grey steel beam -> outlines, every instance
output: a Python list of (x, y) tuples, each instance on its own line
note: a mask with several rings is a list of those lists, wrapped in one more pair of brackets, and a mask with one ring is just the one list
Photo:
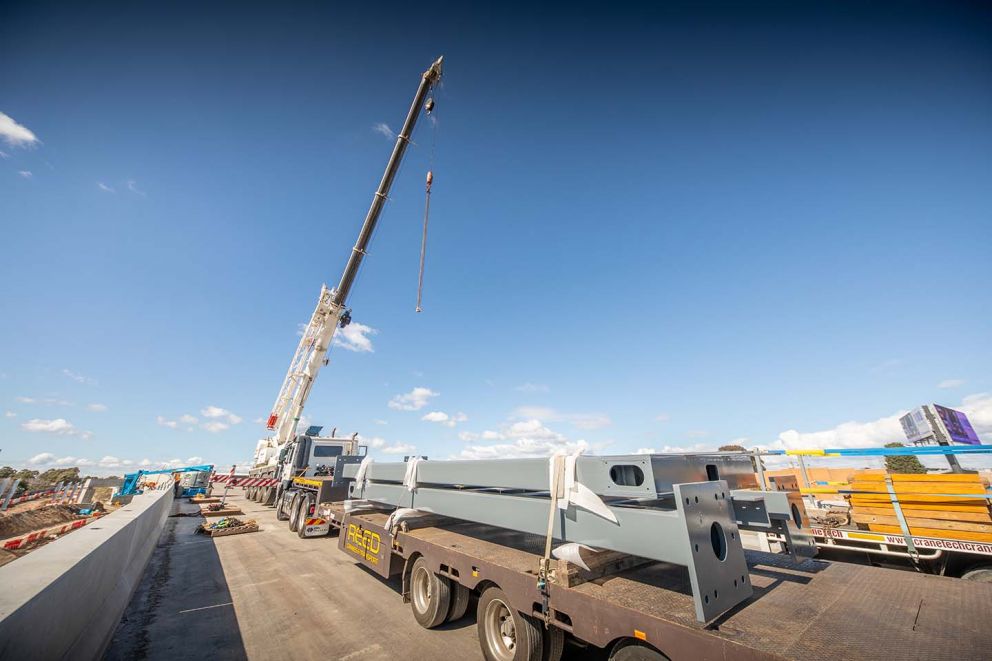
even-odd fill
[[(674, 485), (674, 510), (620, 507), (610, 508), (617, 518), (617, 524), (577, 507), (561, 510), (555, 518), (553, 537), (562, 542), (574, 542), (685, 566), (689, 571), (697, 618), (703, 622), (709, 621), (749, 597), (752, 593), (738, 527), (731, 515), (730, 492), (725, 481)], [(400, 507), (410, 507), (422, 511), (538, 535), (546, 534), (549, 499), (526, 496), (504, 495), (481, 491), (443, 489), (420, 486), (413, 492), (401, 485), (370, 482), (360, 494), (368, 501)]]

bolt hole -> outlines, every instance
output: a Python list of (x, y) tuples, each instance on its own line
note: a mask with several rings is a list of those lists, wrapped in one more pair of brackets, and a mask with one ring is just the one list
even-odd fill
[(734, 579), (734, 584), (735, 588), (738, 587), (738, 580), (736, 579)]
[(690, 498), (688, 497), (686, 497), (686, 504), (689, 504), (690, 502)]
[(695, 552), (698, 552), (699, 550), (699, 545), (697, 544), (695, 544), (694, 548)]
[(725, 561), (727, 554), (727, 545), (724, 532), (721, 525), (717, 522), (713, 522), (710, 529), (711, 544), (714, 553), (720, 561)]
[(719, 496), (715, 493), (714, 494), (714, 500), (719, 500)]
[(707, 605), (709, 601), (709, 597), (708, 595), (704, 595), (704, 601)]
[(714, 599), (717, 599), (718, 597), (718, 590), (714, 590)]
[(698, 503), (699, 501), (698, 495), (694, 497), (695, 503)]

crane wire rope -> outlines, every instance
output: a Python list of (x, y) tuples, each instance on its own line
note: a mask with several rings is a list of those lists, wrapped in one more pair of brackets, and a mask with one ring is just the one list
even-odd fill
[[(432, 95), (427, 102), (426, 109), (432, 128), (431, 146), (425, 188), (425, 203), (422, 238), (419, 266), (418, 280), (417, 299), (415, 311), (418, 313), (422, 312), (422, 297), (426, 250), (430, 205), (431, 191), (433, 180), (433, 168), (436, 149), (438, 119), (433, 113), (435, 103)], [(433, 85), (429, 93), (433, 94), (434, 90)]]

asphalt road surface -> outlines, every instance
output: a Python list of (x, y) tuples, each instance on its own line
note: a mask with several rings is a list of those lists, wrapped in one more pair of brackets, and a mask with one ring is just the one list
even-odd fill
[[(337, 537), (301, 539), (275, 518), (274, 509), (245, 500), (240, 489), (233, 489), (227, 500), (260, 524), (260, 532), (211, 539), (194, 533), (201, 517), (171, 517), (168, 521), (148, 567), (104, 658), (112, 660), (196, 658), (227, 659), (360, 659), (364, 661), (403, 659), (481, 659), (472, 604), (466, 618), (429, 631), (419, 626), (400, 595), (400, 579), (386, 581), (364, 569), (337, 549)], [(567, 647), (565, 658), (603, 658), (599, 653)], [(173, 513), (194, 513), (199, 508), (179, 500)]]

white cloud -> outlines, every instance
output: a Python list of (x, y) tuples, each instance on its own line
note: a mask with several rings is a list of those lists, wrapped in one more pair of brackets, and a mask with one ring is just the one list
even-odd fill
[(197, 418), (188, 414), (184, 414), (179, 418), (179, 422), (185, 424), (195, 424), (199, 421)]
[(937, 386), (937, 388), (942, 389), (951, 389), (960, 387), (964, 385), (965, 381), (961, 379), (947, 379), (940, 382)]
[(431, 398), (440, 394), (425, 387), (416, 387), (408, 393), (396, 395), (388, 403), (389, 408), (407, 411), (416, 411), (425, 407)]
[(49, 452), (43, 452), (34, 456), (27, 460), (27, 463), (31, 465), (46, 465), (55, 461), (57, 456)]
[(252, 421), (254, 423), (252, 424), (262, 425), (266, 425), (267, 421), (267, 418), (261, 416), (256, 418)]
[(367, 440), (361, 439), (368, 447), (376, 449), (382, 448), (387, 444), (384, 438), (378, 437), (373, 437)]
[(128, 180), (126, 183), (128, 190), (136, 194), (141, 196), (145, 196), (146, 194), (144, 191), (139, 189), (135, 181), (136, 180)]
[(62, 418), (48, 420), (44, 419), (32, 419), (20, 424), (23, 430), (30, 432), (53, 433), (61, 435), (80, 435), (85, 432), (80, 432), (73, 424)]
[(521, 406), (514, 410), (513, 417), (535, 419), (547, 422), (566, 422), (579, 429), (588, 430), (599, 429), (610, 425), (613, 421), (604, 413), (565, 413), (549, 407), (535, 406)]
[(242, 418), (225, 409), (211, 405), (204, 408), (200, 412), (203, 417), (213, 419), (221, 419), (232, 425), (235, 424), (239, 424), (242, 420)]
[(69, 378), (79, 383), (87, 385), (98, 385), (96, 380), (78, 373), (72, 371), (68, 369), (63, 369), (62, 373)]
[(115, 193), (115, 189), (107, 185), (102, 182), (97, 182), (97, 187), (104, 192)]
[(373, 125), (372, 128), (373, 132), (377, 133), (391, 140), (395, 139), (396, 135), (394, 131), (390, 128), (388, 124), (383, 122), (380, 122)]
[(86, 406), (89, 411), (96, 412), (104, 412), (108, 410), (108, 408), (106, 405), (99, 403), (92, 403)]
[(378, 330), (357, 322), (353, 322), (337, 332), (334, 337), (333, 342), (333, 346), (339, 346), (344, 349), (355, 352), (374, 352), (374, 350), (370, 336), (378, 334)]
[(467, 414), (460, 412), (450, 415), (441, 411), (433, 411), (423, 416), (422, 420), (441, 424), (448, 427), (453, 427), (457, 424), (468, 420)]
[(8, 410), (4, 412), (4, 417), (9, 418), (13, 418), (17, 416), (17, 414), (12, 411)]
[(549, 391), (549, 386), (545, 384), (539, 384), (528, 382), (515, 387), (515, 390), (526, 393), (545, 393)]
[(374, 419), (373, 422), (378, 425), (388, 425), (388, 423), (386, 420), (378, 419)]
[(470, 442), (481, 440), (491, 441), (504, 439), (505, 437), (503, 433), (497, 431), (485, 430), (484, 432), (478, 433), (464, 431), (459, 433), (459, 439), (463, 441)]
[(98, 463), (100, 467), (107, 468), (114, 468), (118, 467), (122, 465), (122, 461), (118, 458), (114, 456), (108, 455), (100, 459)]
[(213, 433), (217, 433), (229, 429), (230, 425), (226, 423), (219, 421), (209, 421), (200, 426), (207, 431)]
[(488, 431), (478, 434), (465, 435), (461, 439), (470, 441), (483, 440), (509, 440), (510, 442), (487, 445), (470, 445), (451, 458), (459, 459), (483, 459), (533, 457), (546, 457), (557, 451), (573, 452), (580, 449), (587, 450), (591, 448), (590, 444), (584, 440), (571, 441), (566, 436), (547, 427), (538, 419), (516, 421), (507, 426), (502, 432)]
[(12, 118), (4, 113), (0, 112), (0, 135), (7, 144), (13, 147), (24, 147), (36, 145), (39, 141), (35, 134), (28, 128), (18, 123)]
[(657, 415), (655, 419), (656, 421), (661, 422), (666, 422), (670, 421), (670, 415), (667, 413), (660, 413), (662, 414)]
[(169, 420), (162, 416), (157, 416), (156, 420), (159, 425), (174, 429), (178, 427), (178, 421), (174, 420)]
[(27, 170), (19, 170), (18, 173), (22, 178), (29, 179), (33, 177), (33, 173), (31, 171)]
[(203, 463), (203, 458), (198, 456), (194, 456), (186, 459), (187, 465), (193, 466), (194, 465), (199, 465)]
[(967, 415), (972, 425), (976, 432), (983, 441), (987, 443), (991, 440), (988, 436), (992, 436), (992, 393), (979, 393), (964, 397), (959, 409)]
[(0, 158), (7, 159), (9, 158), (9, 154), (5, 153), (7, 152), (0, 151)]
[(20, 403), (31, 404), (35, 403), (38, 401), (34, 398), (23, 396), (18, 396), (14, 399)]
[(402, 454), (407, 455), (412, 453), (417, 449), (414, 445), (402, 443), (396, 443), (396, 444), (384, 447), (380, 450), (386, 454)]

